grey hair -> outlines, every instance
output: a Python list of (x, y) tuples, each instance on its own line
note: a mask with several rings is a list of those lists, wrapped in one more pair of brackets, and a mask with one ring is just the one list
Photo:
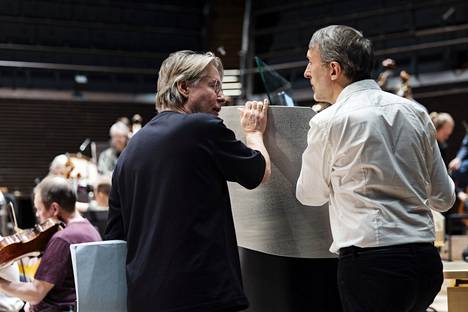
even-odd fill
[(157, 84), (156, 105), (156, 109), (159, 110), (179, 108), (184, 105), (186, 98), (179, 91), (177, 87), (178, 82), (182, 81), (191, 84), (196, 84), (201, 77), (207, 66), (211, 64), (215, 66), (222, 80), (224, 70), (220, 59), (210, 52), (200, 53), (188, 50), (183, 50), (171, 54), (161, 65)]
[(128, 136), (128, 135), (130, 131), (127, 125), (121, 121), (118, 121), (112, 125), (109, 131), (110, 136), (121, 135)]
[(371, 41), (363, 36), (362, 33), (351, 27), (342, 25), (332, 25), (318, 30), (314, 33), (309, 43), (309, 48), (318, 47), (322, 62), (326, 64), (334, 61), (339, 63), (343, 69), (345, 76), (353, 82), (364, 79), (369, 79), (373, 64), (373, 49)]
[(49, 168), (49, 172), (54, 173), (58, 170), (59, 170), (63, 169), (66, 165), (68, 161), (68, 157), (64, 154), (60, 154), (56, 156), (51, 163)]
[(446, 123), (448, 123), (452, 125), (456, 124), (455, 123), (451, 115), (447, 113), (442, 112), (440, 113), (436, 112), (432, 112), (430, 115), (430, 117), (436, 129), (437, 130), (441, 129)]

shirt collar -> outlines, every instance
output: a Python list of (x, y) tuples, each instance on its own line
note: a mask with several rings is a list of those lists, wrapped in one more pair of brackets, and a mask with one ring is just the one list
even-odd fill
[(370, 79), (364, 79), (366, 80), (362, 80), (354, 82), (345, 87), (339, 95), (334, 105), (339, 104), (337, 103), (343, 102), (353, 94), (353, 93), (371, 89), (380, 90), (381, 90), (377, 83), (374, 80)]

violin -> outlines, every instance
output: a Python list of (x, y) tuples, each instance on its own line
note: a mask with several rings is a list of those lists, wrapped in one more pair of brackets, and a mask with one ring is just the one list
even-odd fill
[(35, 227), (30, 229), (20, 230), (16, 233), (12, 235), (6, 236), (0, 239), (0, 268), (3, 268), (24, 257), (33, 255), (38, 252), (43, 252), (52, 236), (58, 231), (64, 228), (63, 222), (51, 218), (40, 224), (35, 225)]

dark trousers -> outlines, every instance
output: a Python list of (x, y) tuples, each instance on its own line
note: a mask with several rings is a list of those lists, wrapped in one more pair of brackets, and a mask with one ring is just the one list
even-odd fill
[(338, 266), (338, 286), (344, 312), (424, 312), (433, 301), (435, 297), (440, 290), (443, 280), (442, 263), (437, 249), (431, 243), (416, 243), (403, 245), (369, 248), (347, 247), (341, 249)]

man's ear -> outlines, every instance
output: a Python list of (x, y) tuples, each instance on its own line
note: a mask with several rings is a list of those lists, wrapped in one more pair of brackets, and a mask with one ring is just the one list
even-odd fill
[(187, 98), (189, 94), (189, 89), (188, 85), (186, 81), (178, 81), (177, 84), (177, 88), (180, 94)]
[(333, 61), (329, 63), (330, 76), (331, 80), (337, 80), (342, 74), (342, 68), (340, 63)]
[(58, 217), (60, 210), (60, 206), (57, 202), (53, 202), (50, 207), (51, 210), (52, 208), (53, 215), (54, 217)]

